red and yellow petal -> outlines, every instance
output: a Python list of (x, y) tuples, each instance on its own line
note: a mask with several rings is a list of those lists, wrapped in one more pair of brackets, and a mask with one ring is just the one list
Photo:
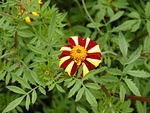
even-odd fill
[(70, 47), (66, 45), (67, 46), (61, 47), (60, 51), (71, 51), (72, 50), (71, 47)]
[(99, 45), (96, 45), (94, 46), (87, 51), (87, 53), (100, 53), (101, 51), (99, 47)]
[(89, 70), (86, 64), (84, 63), (82, 63), (83, 67), (83, 76), (82, 74), (83, 78), (89, 71)]
[(69, 65), (66, 67), (65, 72), (67, 72), (69, 75), (70, 76), (74, 75), (75, 73), (78, 69), (78, 65), (73, 61), (71, 61)]
[(31, 14), (35, 16), (40, 16), (40, 14), (36, 12), (29, 12), (29, 14)]
[(88, 58), (82, 63), (83, 67), (83, 77), (91, 70), (97, 67), (101, 62), (101, 60)]
[(44, 3), (40, 0), (38, 0), (38, 3), (41, 7), (43, 4)]
[(79, 67), (77, 64), (77, 63), (74, 62), (74, 64), (71, 70), (70, 74), (71, 76), (75, 74), (77, 71)]
[(60, 60), (61, 58), (66, 56), (70, 56), (70, 53), (72, 52), (68, 51), (62, 51), (61, 55), (59, 57)]
[(88, 38), (86, 38), (86, 49), (89, 50), (95, 46), (99, 44), (94, 41)]
[(34, 19), (29, 17), (25, 17), (24, 20), (28, 23), (35, 21), (34, 20)]
[(85, 58), (89, 58), (101, 60), (101, 53), (87, 53), (87, 57)]
[(78, 45), (78, 36), (73, 36), (67, 39), (70, 44), (70, 45), (74, 46)]
[(85, 47), (86, 39), (76, 36), (73, 36), (67, 39), (71, 46), (74, 46), (79, 45)]
[(70, 62), (69, 58), (70, 60), (70, 56), (66, 56), (61, 58), (59, 63), (59, 67), (64, 68), (68, 65), (69, 62), (70, 64), (69, 60)]
[(86, 65), (88, 69), (89, 70), (91, 70), (97, 67), (88, 61), (86, 60), (82, 62), (85, 64), (86, 64)]
[(92, 64), (96, 67), (101, 63), (101, 60), (89, 58), (86, 58), (86, 61), (90, 62)]

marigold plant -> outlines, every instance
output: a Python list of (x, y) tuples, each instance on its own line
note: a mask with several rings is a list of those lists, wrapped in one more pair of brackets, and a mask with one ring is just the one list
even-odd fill
[(0, 0), (0, 113), (149, 113), (150, 111), (150, 4), (149, 0)]

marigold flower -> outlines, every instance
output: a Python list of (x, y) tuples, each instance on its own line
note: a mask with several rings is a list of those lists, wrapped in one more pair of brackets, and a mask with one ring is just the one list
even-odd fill
[[(24, 19), (27, 23), (35, 21), (34, 20), (34, 19), (29, 17), (29, 16), (25, 17)], [(40, 14), (36, 12), (29, 12), (29, 14), (31, 14), (35, 16), (39, 16)]]
[(70, 45), (66, 45), (60, 49), (62, 52), (59, 58), (60, 59), (59, 66), (60, 68), (64, 68), (65, 70), (69, 75), (70, 76), (74, 75), (81, 65), (83, 66), (83, 69), (82, 76), (85, 76), (88, 72), (94, 68), (95, 68), (100, 64), (102, 60), (101, 59), (101, 52), (98, 43), (95, 42), (89, 38), (87, 38), (85, 39), (77, 36), (73, 36), (69, 38), (68, 39), (68, 43), (69, 41)]
[(29, 16), (25, 17), (24, 19), (27, 23), (35, 21), (34, 20), (34, 19), (29, 17)]
[(40, 0), (38, 0), (38, 3), (41, 7), (43, 4), (44, 3)]

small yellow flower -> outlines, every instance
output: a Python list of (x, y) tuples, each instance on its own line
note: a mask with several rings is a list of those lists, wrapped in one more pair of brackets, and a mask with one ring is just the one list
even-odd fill
[(40, 14), (36, 12), (33, 12), (29, 13), (35, 16), (40, 16)]
[(40, 0), (38, 0), (38, 3), (41, 7), (43, 4), (44, 3)]
[(23, 19), (28, 23), (32, 22), (33, 20), (29, 17), (28, 16)]

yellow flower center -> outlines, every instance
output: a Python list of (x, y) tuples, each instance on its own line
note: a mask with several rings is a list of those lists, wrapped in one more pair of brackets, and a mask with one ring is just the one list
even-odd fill
[(71, 58), (73, 58), (73, 60), (78, 64), (76, 65), (80, 65), (82, 61), (84, 61), (87, 55), (87, 52), (85, 48), (79, 45), (75, 46), (74, 46), (71, 52)]

